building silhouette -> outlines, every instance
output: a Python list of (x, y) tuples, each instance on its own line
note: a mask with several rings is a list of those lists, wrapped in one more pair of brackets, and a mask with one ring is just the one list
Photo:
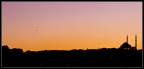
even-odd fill
[(126, 42), (125, 42), (118, 48), (120, 49), (133, 50), (137, 50), (137, 36), (135, 34), (135, 46), (131, 46), (128, 42), (128, 36), (127, 34)]

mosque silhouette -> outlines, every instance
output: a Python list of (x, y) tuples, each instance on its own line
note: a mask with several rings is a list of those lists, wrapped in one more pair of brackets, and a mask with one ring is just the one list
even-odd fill
[(128, 36), (127, 34), (126, 42), (125, 42), (118, 48), (120, 49), (133, 50), (137, 50), (137, 35), (135, 35), (135, 47), (132, 47), (128, 42)]

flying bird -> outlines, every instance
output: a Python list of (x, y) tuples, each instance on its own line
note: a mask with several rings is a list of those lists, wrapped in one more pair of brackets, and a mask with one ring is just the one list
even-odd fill
[(36, 30), (38, 29), (34, 30), (34, 31), (38, 31)]
[(38, 32), (36, 31), (38, 31), (36, 26), (34, 31)]

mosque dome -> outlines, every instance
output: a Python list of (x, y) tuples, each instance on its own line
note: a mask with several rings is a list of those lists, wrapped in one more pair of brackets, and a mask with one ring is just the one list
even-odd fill
[(120, 48), (122, 49), (126, 49), (131, 48), (131, 45), (126, 42), (124, 42), (121, 46)]

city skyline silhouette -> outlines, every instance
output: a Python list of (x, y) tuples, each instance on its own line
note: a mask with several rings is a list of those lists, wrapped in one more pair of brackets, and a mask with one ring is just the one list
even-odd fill
[(92, 49), (88, 49), (84, 50), (82, 49), (64, 50), (49, 50), (33, 51), (27, 50), (25, 53), (22, 49), (18, 48), (8, 49), (10, 48), (6, 45), (2, 46), (2, 67), (142, 67), (142, 50), (138, 50), (134, 47), (132, 47), (126, 42), (125, 42), (118, 48), (110, 48)]
[(24, 52), (23, 49), (19, 48), (18, 48), (8, 49), (10, 48), (6, 45), (3, 45), (2, 48), (2, 67), (142, 67), (142, 50), (137, 50), (137, 37), (135, 34), (135, 45), (134, 47), (129, 44), (128, 41), (128, 36), (127, 34), (126, 41), (118, 48), (109, 48), (91, 49), (85, 49), (87, 50), (81, 49), (63, 50), (48, 50), (32, 51), (28, 50)]

